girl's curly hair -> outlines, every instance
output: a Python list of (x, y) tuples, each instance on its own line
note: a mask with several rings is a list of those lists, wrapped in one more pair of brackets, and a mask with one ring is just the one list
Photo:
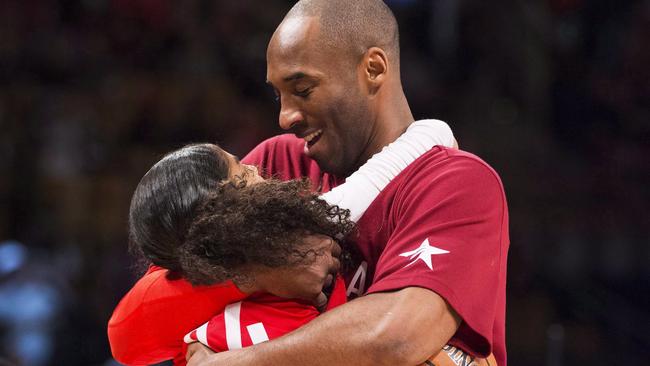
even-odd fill
[(213, 191), (198, 209), (179, 252), (182, 275), (194, 285), (208, 285), (229, 280), (246, 281), (249, 277), (243, 269), (248, 265), (261, 265), (269, 267), (277, 267), (305, 262), (319, 254), (304, 246), (305, 235), (320, 234), (339, 239), (348, 235), (354, 229), (354, 223), (349, 220), (349, 211), (327, 203), (311, 192), (308, 180), (296, 180), (285, 182), (274, 180), (268, 180), (262, 183), (247, 185), (243, 181), (222, 184)]

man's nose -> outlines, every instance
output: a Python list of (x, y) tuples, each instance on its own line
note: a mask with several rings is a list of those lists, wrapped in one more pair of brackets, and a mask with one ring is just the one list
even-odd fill
[(290, 108), (282, 108), (280, 112), (279, 119), (279, 124), (282, 129), (287, 130), (291, 129), (302, 122), (304, 118), (302, 112), (295, 108)]

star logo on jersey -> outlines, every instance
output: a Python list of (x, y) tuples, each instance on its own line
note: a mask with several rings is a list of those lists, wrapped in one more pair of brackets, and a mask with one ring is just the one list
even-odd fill
[(419, 260), (422, 260), (431, 270), (433, 269), (432, 262), (432, 255), (440, 255), (449, 253), (449, 251), (435, 247), (430, 245), (428, 238), (426, 238), (418, 248), (412, 251), (406, 252), (398, 255), (404, 257), (408, 257), (412, 261), (407, 265), (405, 267), (411, 266)]

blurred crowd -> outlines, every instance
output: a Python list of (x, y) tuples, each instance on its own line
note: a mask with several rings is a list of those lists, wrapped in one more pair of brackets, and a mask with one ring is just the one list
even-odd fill
[[(190, 142), (210, 141), (242, 156), (263, 139), (280, 132), (277, 126), (278, 107), (265, 83), (265, 51), (268, 38), (294, 1), (131, 0), (3, 0), (0, 11), (0, 361), (28, 365), (113, 365), (104, 329), (113, 308), (137, 277), (127, 250), (126, 220), (130, 196), (143, 173), (166, 152)], [(577, 363), (638, 363), (650, 356), (650, 215), (646, 214), (650, 198), (650, 0), (505, 0), (497, 3), (475, 0), (390, 0), (401, 29), (403, 83), (415, 116), (444, 119), (451, 125), (462, 148), (481, 156), (501, 174), (509, 201), (511, 232), (508, 307), (508, 343), (510, 364), (559, 366)]]

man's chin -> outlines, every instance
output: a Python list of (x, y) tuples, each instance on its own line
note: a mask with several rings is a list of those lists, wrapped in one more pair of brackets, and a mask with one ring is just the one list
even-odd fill
[(343, 159), (337, 156), (337, 151), (334, 149), (326, 149), (328, 150), (321, 149), (325, 146), (315, 146), (316, 148), (309, 149), (306, 153), (309, 158), (315, 161), (322, 171), (339, 177), (346, 177), (353, 172), (349, 168), (348, 164), (342, 164)]
[(322, 171), (337, 176), (344, 176), (341, 173), (340, 165), (335, 163), (333, 160), (326, 155), (322, 157), (318, 154), (309, 157), (314, 160)]

